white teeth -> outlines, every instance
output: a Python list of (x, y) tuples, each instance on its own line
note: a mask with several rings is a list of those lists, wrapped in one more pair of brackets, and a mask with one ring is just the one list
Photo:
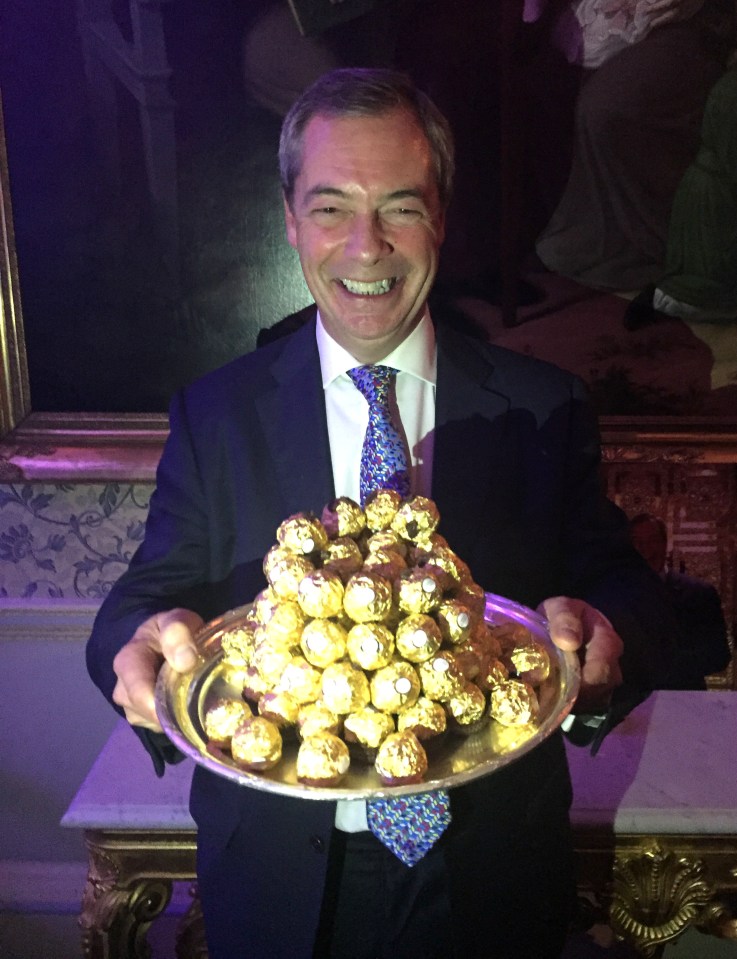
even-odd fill
[(353, 294), (374, 296), (389, 292), (395, 284), (395, 278), (389, 278), (371, 282), (364, 282), (343, 278), (341, 282), (349, 292)]

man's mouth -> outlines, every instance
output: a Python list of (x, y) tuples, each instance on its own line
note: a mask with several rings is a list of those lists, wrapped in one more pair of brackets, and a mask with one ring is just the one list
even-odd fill
[(341, 277), (340, 281), (347, 291), (352, 294), (368, 296), (376, 296), (387, 293), (394, 287), (397, 281), (396, 276), (375, 281), (369, 282), (359, 281)]

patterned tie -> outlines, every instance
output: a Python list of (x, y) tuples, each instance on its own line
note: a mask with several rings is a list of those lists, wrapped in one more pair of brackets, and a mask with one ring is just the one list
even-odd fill
[[(405, 496), (409, 495), (410, 487), (407, 456), (404, 441), (392, 421), (389, 396), (397, 371), (391, 367), (376, 365), (350, 369), (348, 375), (369, 403), (369, 420), (362, 451), (360, 470), (360, 495), (362, 505), (373, 490), (380, 488), (393, 488)], [(403, 797), (370, 800), (367, 804), (367, 822), (373, 834), (406, 865), (411, 867), (422, 858), (442, 834), (450, 821), (450, 801), (446, 789)]]

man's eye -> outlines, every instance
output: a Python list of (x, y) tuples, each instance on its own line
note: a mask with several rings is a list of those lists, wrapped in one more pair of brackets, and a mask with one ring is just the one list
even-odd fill
[(389, 210), (384, 214), (387, 217), (398, 221), (419, 219), (422, 215), (422, 211), (416, 208), (404, 207), (397, 207)]

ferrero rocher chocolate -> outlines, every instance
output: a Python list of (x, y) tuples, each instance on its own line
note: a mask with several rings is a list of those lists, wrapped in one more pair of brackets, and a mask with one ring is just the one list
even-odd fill
[(389, 664), (392, 659), (395, 647), (394, 636), (389, 628), (380, 622), (356, 623), (348, 632), (346, 646), (349, 657), (354, 664), (364, 670), (373, 671)]
[(536, 693), (528, 683), (512, 679), (505, 682), (499, 683), (490, 690), (490, 700), (489, 713), (491, 717), (501, 724), (506, 726), (527, 724), (536, 721), (539, 711), (539, 705)]
[(258, 702), (258, 714), (272, 721), (280, 728), (296, 724), (300, 704), (290, 693), (282, 691), (265, 692)]
[(320, 668), (324, 668), (341, 659), (345, 656), (347, 634), (342, 626), (330, 619), (315, 619), (307, 623), (302, 632), (300, 646), (306, 660), (312, 665)]
[(348, 714), (344, 720), (344, 736), (347, 741), (358, 743), (370, 749), (376, 749), (387, 735), (395, 731), (395, 721), (390, 714), (380, 711), (370, 705), (353, 713)]
[(504, 654), (504, 659), (516, 673), (518, 678), (526, 681), (534, 685), (538, 685), (546, 679), (550, 672), (550, 659), (547, 651), (542, 644), (534, 640), (530, 637), (527, 642), (514, 646)]
[(435, 618), (440, 630), (443, 640), (455, 644), (464, 642), (469, 636), (474, 618), (469, 608), (457, 599), (447, 599), (442, 602), (435, 611)]
[(414, 704), (400, 711), (397, 715), (397, 731), (412, 731), (420, 741), (432, 739), (442, 734), (447, 728), (446, 712), (441, 704), (422, 695)]
[(293, 659), (293, 654), (285, 646), (272, 644), (268, 642), (263, 642), (258, 644), (254, 650), (252, 658), (252, 664), (256, 669), (263, 680), (272, 685), (277, 683), (283, 671)]
[(428, 764), (426, 752), (413, 732), (406, 730), (388, 735), (381, 744), (375, 762), (375, 768), (383, 783), (389, 785), (403, 785), (421, 782), (427, 770)]
[(337, 572), (325, 569), (316, 569), (304, 576), (298, 585), (297, 601), (303, 613), (310, 617), (325, 618), (337, 615), (342, 609), (344, 590), (343, 582)]
[(367, 553), (363, 563), (363, 569), (369, 571), (376, 573), (391, 581), (397, 578), (407, 567), (405, 559), (396, 551), (392, 549), (376, 549)]
[(224, 661), (232, 666), (245, 667), (250, 664), (255, 644), (255, 634), (256, 624), (251, 621), (247, 621), (238, 627), (224, 632), (221, 637), (221, 645)]
[(303, 739), (298, 751), (296, 766), (298, 780), (306, 785), (319, 786), (337, 786), (347, 773), (350, 763), (350, 757), (347, 745), (337, 736), (328, 732), (320, 732)]
[(294, 656), (290, 662), (285, 668), (280, 676), (275, 688), (276, 692), (287, 692), (301, 705), (313, 702), (319, 698), (321, 688), (322, 672), (312, 665), (304, 658), (300, 656)]
[(303, 577), (314, 569), (313, 563), (304, 556), (293, 553), (288, 554), (274, 562), (267, 574), (267, 578), (271, 587), (280, 599), (296, 599), (298, 594), (298, 587)]
[(370, 700), (369, 682), (364, 672), (348, 662), (331, 663), (324, 671), (322, 678), (321, 698), (327, 707), (336, 714), (345, 714), (357, 711), (367, 705)]
[(429, 613), (439, 606), (443, 598), (443, 590), (438, 578), (433, 572), (418, 568), (405, 570), (396, 580), (395, 585), (397, 603), (400, 609), (409, 613)]
[(447, 701), (446, 706), (450, 715), (460, 730), (476, 729), (478, 725), (485, 717), (487, 707), (486, 698), (480, 688), (471, 682), (466, 682), (459, 691)]
[(214, 745), (225, 747), (229, 746), (231, 738), (235, 730), (244, 719), (251, 715), (251, 711), (247, 704), (239, 700), (232, 700), (224, 698), (220, 698), (208, 708), (204, 717), (204, 729), (209, 742)]
[(356, 622), (383, 621), (391, 611), (392, 599), (392, 584), (380, 575), (369, 572), (360, 572), (353, 575), (346, 585), (343, 600), (344, 611)]
[(305, 704), (299, 709), (297, 720), (297, 727), (300, 737), (304, 739), (318, 732), (330, 732), (337, 735), (341, 728), (341, 718), (334, 713), (321, 701)]
[(353, 500), (347, 497), (338, 497), (326, 505), (322, 511), (321, 520), (327, 534), (330, 539), (347, 536), (355, 538), (359, 536), (366, 527), (366, 517), (362, 508)]
[(313, 513), (297, 513), (283, 521), (277, 529), (277, 540), (280, 545), (297, 554), (308, 554), (323, 549), (327, 542), (328, 536), (322, 523)]
[(348, 536), (344, 536), (328, 542), (320, 555), (323, 569), (329, 569), (339, 574), (344, 583), (356, 572), (361, 569), (363, 562), (363, 555), (357, 541)]
[(231, 755), (237, 763), (247, 769), (254, 771), (259, 771), (271, 769), (279, 763), (282, 755), (282, 739), (278, 727), (269, 720), (261, 716), (255, 716), (245, 719), (235, 730), (231, 739)]
[(276, 644), (291, 646), (297, 645), (307, 617), (295, 600), (281, 600), (274, 605), (268, 618), (260, 624), (257, 633), (257, 642), (265, 639)]
[(421, 685), (419, 677), (413, 665), (404, 661), (398, 660), (376, 671), (373, 676), (370, 683), (371, 702), (377, 709), (391, 713), (395, 713), (415, 702), (419, 697), (421, 690)]
[(430, 659), (440, 648), (442, 641), (440, 630), (434, 619), (426, 614), (416, 613), (407, 616), (398, 623), (395, 636), (397, 652), (410, 662), (417, 663)]
[(372, 533), (366, 541), (366, 547), (369, 553), (378, 551), (387, 550), (397, 553), (406, 560), (408, 553), (408, 547), (406, 541), (397, 533), (389, 528)]
[(416, 496), (402, 503), (392, 521), (391, 528), (404, 538), (415, 542), (428, 538), (435, 530), (438, 525), (440, 517), (435, 502), (423, 496)]
[(446, 701), (459, 691), (465, 680), (452, 652), (442, 650), (428, 660), (419, 664), (418, 668), (423, 691), (428, 698), (442, 702)]
[(369, 495), (364, 505), (368, 529), (373, 532), (389, 528), (402, 502), (402, 497), (397, 491), (386, 489), (379, 489)]

